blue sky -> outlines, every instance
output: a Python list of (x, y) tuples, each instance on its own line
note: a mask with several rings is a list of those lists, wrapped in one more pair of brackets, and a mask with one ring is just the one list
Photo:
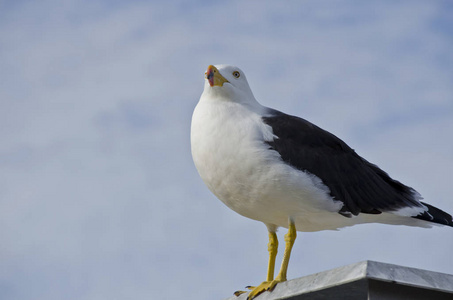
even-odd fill
[[(303, 117), (336, 134), (368, 160), (377, 164), (397, 179), (417, 189), (427, 202), (453, 213), (451, 190), (453, 162), (453, 66), (452, 4), (447, 1), (228, 1), (57, 1), (0, 1), (0, 251), (0, 299), (225, 299), (234, 291), (264, 281), (267, 264), (267, 231), (261, 223), (243, 218), (227, 208), (209, 192), (200, 179), (191, 160), (189, 134), (191, 114), (202, 92), (205, 68), (210, 64), (235, 64), (245, 72), (256, 97), (262, 104)], [(288, 276), (294, 278), (367, 259), (448, 273), (453, 269), (453, 229), (440, 227), (425, 229), (370, 224), (353, 227), (334, 232), (300, 233), (294, 249)]]

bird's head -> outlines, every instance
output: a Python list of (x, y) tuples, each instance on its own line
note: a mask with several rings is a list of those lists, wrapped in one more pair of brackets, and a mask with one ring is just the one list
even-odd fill
[(250, 88), (244, 73), (237, 67), (229, 65), (210, 65), (205, 74), (205, 81), (204, 94), (236, 102), (244, 103), (251, 102), (256, 102), (256, 101)]

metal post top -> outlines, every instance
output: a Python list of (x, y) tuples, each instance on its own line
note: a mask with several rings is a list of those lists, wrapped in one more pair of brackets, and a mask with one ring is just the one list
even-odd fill
[[(396, 265), (372, 261), (363, 261), (357, 263), (314, 274), (295, 279), (278, 284), (272, 293), (266, 292), (258, 296), (255, 300), (286, 299), (288, 300), (293, 299), (343, 299), (342, 295), (344, 295), (345, 299), (407, 299), (407, 293), (413, 292), (417, 299), (423, 299), (423, 293), (431, 293), (437, 297), (432, 299), (440, 299), (445, 295), (446, 299), (453, 299), (453, 275), (407, 267)], [(247, 298), (247, 293), (238, 297), (234, 296), (224, 300), (243, 300)], [(388, 296), (389, 292), (385, 290), (388, 289), (394, 294), (402, 294), (401, 298), (397, 296)], [(310, 298), (303, 296), (309, 294)]]

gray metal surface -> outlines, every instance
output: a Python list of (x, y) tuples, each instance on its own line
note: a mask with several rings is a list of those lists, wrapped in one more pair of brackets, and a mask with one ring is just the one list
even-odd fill
[[(422, 300), (426, 299), (447, 300), (453, 300), (453, 275), (371, 261), (361, 262), (291, 280), (277, 285), (273, 292), (265, 292), (257, 297), (256, 300), (286, 299), (291, 300), (321, 300), (326, 299), (347, 300), (394, 300), (407, 299)], [(233, 296), (225, 300), (245, 300), (248, 294), (243, 294), (238, 297)]]

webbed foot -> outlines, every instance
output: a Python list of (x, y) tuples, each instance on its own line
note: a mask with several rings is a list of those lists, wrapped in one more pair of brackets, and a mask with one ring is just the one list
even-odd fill
[(276, 280), (269, 281), (265, 281), (256, 287), (250, 287), (252, 290), (249, 294), (247, 298), (247, 300), (251, 300), (258, 296), (260, 294), (266, 291), (272, 291), (278, 283), (279, 283), (285, 280), (280, 280), (274, 279)]

